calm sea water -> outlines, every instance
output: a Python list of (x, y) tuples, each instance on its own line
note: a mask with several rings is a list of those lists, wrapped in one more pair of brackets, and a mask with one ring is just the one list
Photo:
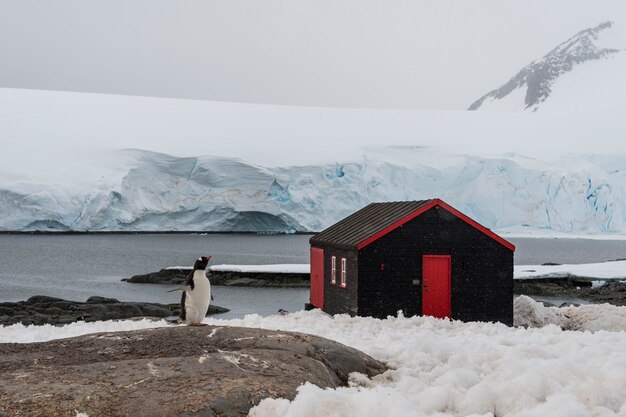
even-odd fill
[[(250, 264), (307, 263), (309, 259), (308, 235), (182, 234), (145, 235), (0, 235), (0, 301), (19, 301), (34, 295), (47, 295), (76, 300), (84, 300), (93, 294), (130, 301), (178, 302), (179, 294), (165, 292), (173, 287), (157, 285), (131, 284), (119, 281), (132, 275), (156, 271), (164, 267), (179, 265), (191, 265), (199, 255), (212, 255), (211, 264)], [(517, 246), (515, 264), (539, 264), (547, 262), (566, 263), (587, 263), (626, 258), (626, 241), (611, 241), (572, 239), (508, 239)], [(290, 311), (300, 310), (308, 299), (308, 289), (281, 289), (230, 287), (215, 287), (215, 304), (229, 308), (231, 312), (220, 317), (241, 317), (246, 313), (273, 314), (280, 308)]]

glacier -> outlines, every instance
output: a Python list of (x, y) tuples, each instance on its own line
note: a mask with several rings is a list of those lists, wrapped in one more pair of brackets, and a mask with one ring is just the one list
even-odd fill
[(557, 112), (498, 112), (348, 109), (278, 106), (0, 88), (0, 231), (155, 231), (318, 232), (371, 202), (441, 198), (488, 228), (508, 235), (626, 235), (626, 125), (624, 100), (612, 100), (611, 111)]
[(626, 157), (572, 154), (547, 163), (515, 154), (492, 157), (446, 154), (428, 147), (383, 146), (370, 149), (351, 162), (313, 165), (266, 167), (234, 158), (210, 156), (180, 157), (144, 150), (118, 150), (119, 158), (127, 167), (126, 171), (109, 181), (105, 178), (99, 185), (72, 189), (35, 183), (0, 186), (0, 230), (11, 231), (215, 231), (298, 232), (319, 231), (371, 202), (441, 198), (487, 227), (503, 232), (546, 231), (573, 233), (626, 233), (625, 201), (626, 181)]

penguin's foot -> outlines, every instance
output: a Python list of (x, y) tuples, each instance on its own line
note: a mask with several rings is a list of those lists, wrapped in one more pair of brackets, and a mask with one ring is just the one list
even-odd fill
[(189, 324), (189, 326), (195, 326), (197, 327), (208, 326), (208, 324), (202, 323), (192, 323), (194, 324)]

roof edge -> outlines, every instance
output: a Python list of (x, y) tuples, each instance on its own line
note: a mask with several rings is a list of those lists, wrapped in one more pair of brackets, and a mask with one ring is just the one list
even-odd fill
[(341, 244), (324, 242), (322, 241), (309, 241), (309, 243), (311, 247), (322, 248), (322, 249), (327, 248), (331, 248), (340, 250), (351, 251), (358, 251), (358, 249), (356, 245)]
[(382, 230), (376, 233), (363, 241), (357, 245), (357, 249), (359, 250), (365, 247), (387, 234), (430, 209), (436, 205), (439, 200), (434, 198), (415, 211)]
[(467, 216), (451, 206), (439, 199), (432, 199), (431, 201), (412, 213), (408, 215), (382, 230), (373, 235), (361, 242), (356, 246), (356, 250), (360, 250), (387, 234), (430, 209), (437, 206), (442, 208), (463, 221), (489, 237), (514, 252), (516, 246), (506, 240)]
[(492, 231), (484, 226), (475, 221), (451, 206), (439, 199), (436, 199), (437, 205), (442, 208), (459, 218), (499, 243), (514, 252), (516, 248), (514, 245)]

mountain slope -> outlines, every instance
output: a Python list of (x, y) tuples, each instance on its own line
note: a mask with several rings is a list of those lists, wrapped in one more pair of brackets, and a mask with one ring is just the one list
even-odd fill
[(524, 110), (535, 111), (551, 96), (554, 84), (565, 74), (577, 70), (580, 65), (595, 61), (608, 59), (619, 53), (624, 54), (625, 41), (621, 48), (609, 47), (604, 47), (600, 41), (602, 35), (613, 28), (614, 22), (608, 21), (591, 28), (583, 30), (559, 45), (542, 58), (531, 63), (518, 72), (515, 76), (502, 86), (491, 91), (470, 105), (468, 110), (491, 109)]

